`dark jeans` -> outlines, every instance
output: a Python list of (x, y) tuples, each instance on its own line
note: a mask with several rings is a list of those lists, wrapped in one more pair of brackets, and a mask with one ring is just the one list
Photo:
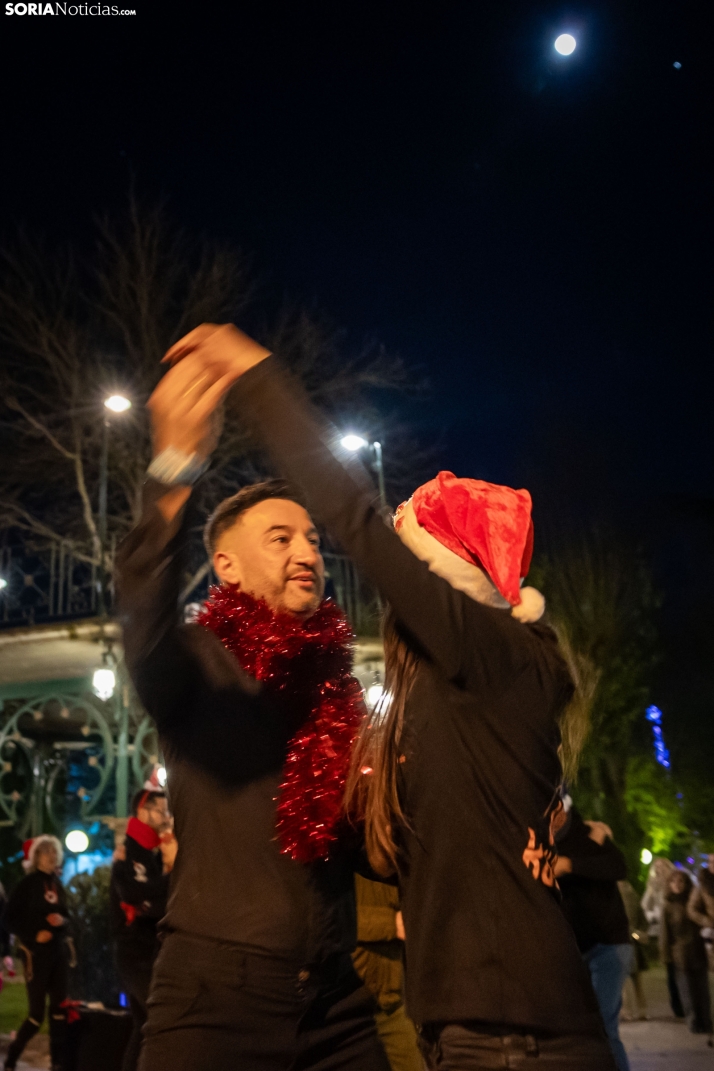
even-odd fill
[(293, 963), (249, 952), (235, 945), (174, 933), (167, 934), (155, 963), (139, 1067), (141, 1071), (222, 1071), (234, 1068), (251, 1071), (390, 1071), (388, 1062), (374, 1023), (375, 1002), (356, 975), (349, 955), (337, 956), (320, 968), (310, 970)]
[(428, 1071), (475, 1071), (508, 1068), (537, 1071), (615, 1071), (616, 1066), (605, 1036), (572, 1035), (548, 1037), (520, 1034), (502, 1034), (498, 1028), (478, 1023), (449, 1023), (445, 1024), (428, 1024), (423, 1028), (420, 1042)]
[(128, 997), (133, 1026), (131, 1036), (124, 1055), (121, 1071), (136, 1071), (142, 1042), (142, 1030), (147, 1018), (147, 1003), (151, 980), (154, 955), (154, 950), (126, 940), (121, 940), (116, 942), (115, 953), (116, 965), (120, 980)]
[(614, 944), (598, 943), (582, 955), (589, 968), (593, 987), (601, 1013), (609, 1043), (614, 1056), (618, 1071), (629, 1071), (629, 1062), (619, 1034), (619, 1016), (622, 1004), (622, 996), (624, 984), (631, 971), (634, 960), (634, 949), (630, 943)]
[(707, 967), (698, 970), (690, 971), (677, 970), (676, 975), (678, 989), (682, 1000), (683, 1006), (690, 1023), (690, 1028), (693, 1032), (704, 1033), (712, 1033), (712, 1027), (711, 1002)]
[(5, 1068), (13, 1068), (28, 1043), (37, 1033), (45, 1017), (46, 1000), (49, 995), (51, 1064), (55, 1067), (61, 1068), (64, 1062), (66, 1039), (66, 1011), (61, 1006), (67, 995), (69, 955), (65, 940), (56, 935), (45, 945), (39, 945), (31, 952), (21, 949), (20, 954), (23, 963), (28, 999), (28, 1016), (18, 1029), (16, 1037), (9, 1046), (5, 1061)]

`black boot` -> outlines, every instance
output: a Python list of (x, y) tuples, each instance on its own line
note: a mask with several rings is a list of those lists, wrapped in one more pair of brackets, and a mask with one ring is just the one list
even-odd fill
[(9, 1046), (4, 1065), (5, 1071), (14, 1071), (17, 1061), (28, 1043), (39, 1031), (39, 1025), (27, 1017), (21, 1025), (14, 1039)]
[(64, 1071), (66, 1060), (66, 1044), (67, 1024), (66, 1015), (63, 1013), (56, 1013), (50, 1012), (50, 1061), (52, 1071)]

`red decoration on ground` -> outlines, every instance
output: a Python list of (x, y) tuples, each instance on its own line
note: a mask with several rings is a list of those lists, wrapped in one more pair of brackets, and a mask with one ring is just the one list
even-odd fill
[(276, 827), (282, 850), (297, 862), (308, 863), (327, 858), (344, 815), (343, 797), (352, 746), (365, 712), (361, 686), (351, 673), (354, 636), (344, 613), (329, 599), (305, 622), (287, 613), (274, 613), (267, 604), (235, 587), (213, 587), (197, 622), (211, 629), (239, 662), (243, 669), (262, 683), (276, 699), (283, 701), (296, 729), (289, 743), (278, 800)]

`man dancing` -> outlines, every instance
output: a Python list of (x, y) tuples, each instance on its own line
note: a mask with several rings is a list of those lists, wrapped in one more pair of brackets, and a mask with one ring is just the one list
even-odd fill
[(179, 848), (172, 876), (163, 942), (154, 969), (139, 1067), (145, 1071), (285, 1071), (289, 1068), (352, 1071), (390, 1071), (374, 1025), (372, 999), (355, 974), (349, 955), (355, 943), (354, 851), (339, 840), (343, 796), (351, 745), (363, 713), (360, 686), (351, 675), (352, 634), (339, 609), (323, 601), (324, 567), (313, 521), (285, 484), (276, 480), (248, 487), (218, 506), (205, 533), (221, 588), (215, 589), (199, 623), (181, 625), (176, 618), (187, 530), (192, 526), (189, 497), (216, 437), (214, 414), (232, 378), (212, 375), (190, 357), (161, 381), (150, 402), (155, 452), (146, 489), (142, 520), (120, 548), (118, 586), (126, 659), (140, 698), (157, 723), (166, 759), (168, 786)]
[(572, 683), (552, 630), (538, 623), (545, 604), (537, 591), (521, 588), (533, 549), (530, 494), (440, 472), (397, 512), (396, 533), (386, 525), (358, 467), (347, 465), (333, 429), (325, 427), (290, 374), (233, 327), (202, 326), (171, 349), (166, 359), (192, 365), (210, 379), (241, 378), (233, 397), (243, 419), (269, 451), (280, 471), (302, 491), (316, 514), (375, 583), (389, 608), (385, 638), (387, 708), (377, 712), (355, 751), (349, 799), (364, 822), (367, 848), (375, 870), (398, 872), (407, 948), (407, 1012), (421, 1027), (422, 1048), (430, 1071), (474, 1071), (478, 1068), (536, 1066), (544, 1071), (615, 1071), (588, 974), (558, 900), (553, 866), (556, 858), (553, 835), (560, 817), (559, 725), (572, 692)]

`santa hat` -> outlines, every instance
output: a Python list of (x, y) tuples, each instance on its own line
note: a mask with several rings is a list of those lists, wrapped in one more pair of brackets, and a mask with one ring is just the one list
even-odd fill
[(31, 866), (30, 859), (30, 852), (35, 838), (29, 838), (24, 841), (22, 847), (23, 855), (22, 866), (24, 870), (29, 871)]
[(431, 569), (478, 601), (503, 608), (511, 608), (513, 616), (524, 623), (537, 621), (545, 610), (545, 600), (535, 588), (521, 588), (521, 580), (527, 575), (533, 551), (533, 526), (531, 518), (531, 498), (528, 492), (472, 479), (460, 479), (450, 472), (440, 472), (436, 478), (419, 487), (410, 500), (399, 507), (395, 515), (395, 528), (402, 539), (419, 558), (428, 562)]

